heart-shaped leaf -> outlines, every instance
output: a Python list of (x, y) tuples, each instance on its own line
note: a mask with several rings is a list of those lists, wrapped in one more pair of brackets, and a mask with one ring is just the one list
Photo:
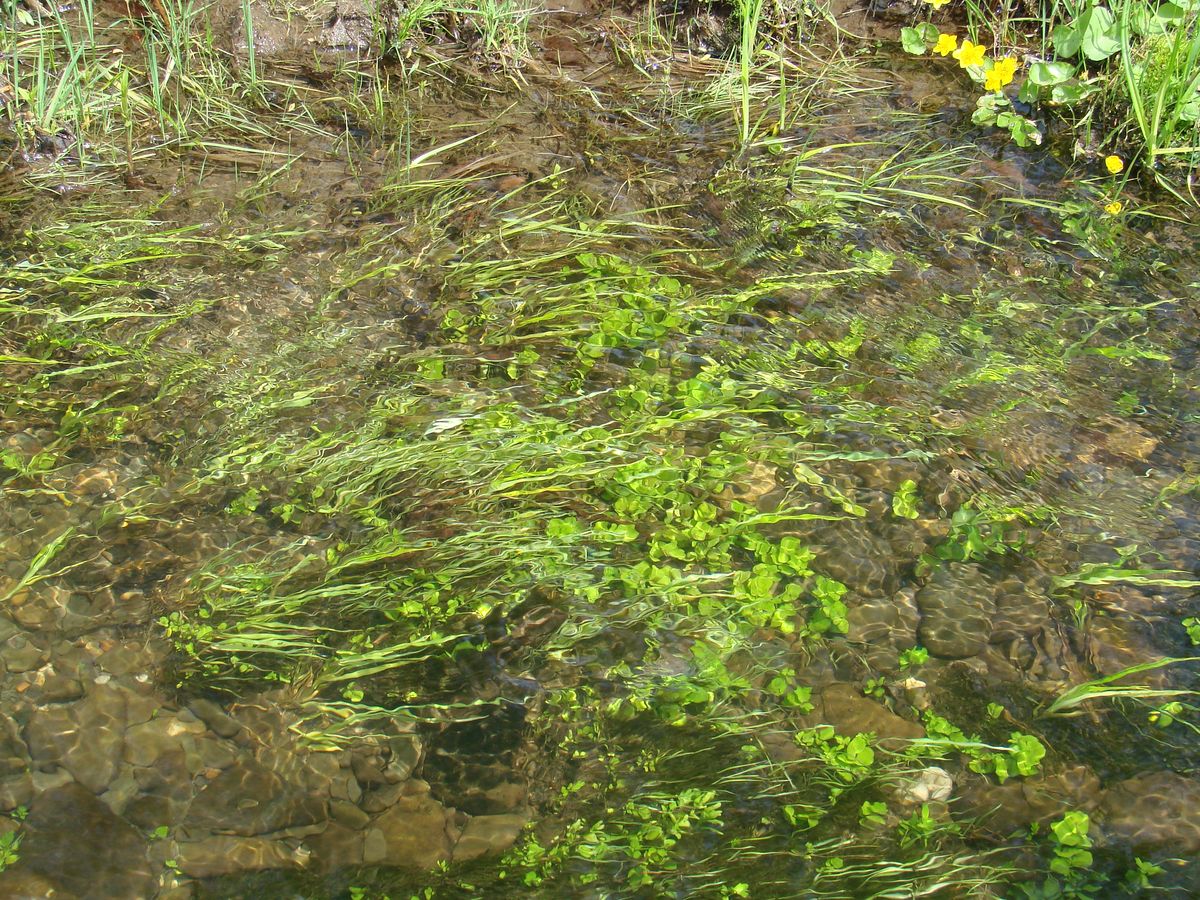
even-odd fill
[(914, 27), (906, 27), (901, 30), (901, 41), (904, 51), (913, 55), (924, 55), (928, 47), (937, 41), (939, 31), (930, 23), (922, 23)]
[(1057, 26), (1052, 33), (1052, 41), (1058, 56), (1068, 58), (1075, 56), (1079, 51), (1082, 44), (1084, 29), (1088, 15), (1086, 12), (1083, 17), (1071, 23)]
[(1119, 28), (1112, 14), (1106, 7), (1098, 6), (1091, 10), (1083, 36), (1082, 47), (1085, 56), (1091, 61), (1102, 61), (1120, 51)]
[(1050, 86), (1066, 82), (1075, 75), (1075, 66), (1070, 63), (1059, 61), (1035, 62), (1029, 67), (1028, 76), (1029, 80), (1038, 86)]

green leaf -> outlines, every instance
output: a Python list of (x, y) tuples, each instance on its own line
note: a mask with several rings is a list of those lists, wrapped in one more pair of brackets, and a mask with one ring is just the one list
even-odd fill
[(1038, 86), (1050, 86), (1063, 83), (1074, 76), (1076, 67), (1071, 63), (1059, 61), (1035, 62), (1029, 67), (1028, 74), (1029, 81)]
[(903, 50), (907, 53), (914, 55), (924, 55), (926, 52), (926, 45), (916, 28), (908, 27), (904, 27), (901, 31), (901, 39)]
[(1082, 49), (1085, 56), (1091, 61), (1102, 61), (1120, 51), (1119, 28), (1111, 12), (1103, 6), (1097, 6), (1091, 11), (1082, 40)]
[(924, 55), (929, 47), (936, 42), (938, 35), (937, 29), (931, 23), (923, 23), (915, 27), (906, 27), (901, 30), (901, 41), (904, 51), (913, 55)]
[(983, 126), (996, 124), (996, 113), (993, 109), (979, 108), (972, 114), (972, 122), (977, 125)]
[(912, 480), (905, 480), (899, 486), (892, 500), (892, 510), (894, 515), (901, 518), (916, 519), (920, 515), (917, 507), (916, 482)]
[(1073, 23), (1056, 26), (1052, 34), (1052, 40), (1057, 56), (1068, 58), (1075, 56), (1081, 48), (1083, 37), (1083, 26), (1087, 23), (1077, 20)]
[(1051, 90), (1050, 99), (1052, 103), (1062, 105), (1072, 105), (1097, 92), (1098, 88), (1093, 85), (1087, 85), (1074, 82), (1065, 84), (1055, 85)]

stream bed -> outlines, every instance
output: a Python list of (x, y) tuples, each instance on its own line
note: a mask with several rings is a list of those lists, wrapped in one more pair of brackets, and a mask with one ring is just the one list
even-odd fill
[[(1137, 896), (1153, 887), (1200, 892), (1200, 720), (1193, 713), (1200, 501), (1199, 239), (1180, 211), (1141, 199), (1142, 215), (1106, 213), (1100, 165), (1037, 146), (1022, 150), (969, 123), (975, 99), (950, 68), (829, 42), (773, 54), (744, 88), (724, 61), (592, 12), (550, 17), (522, 71), (431, 53), (314, 76), (287, 24), (262, 15), (256, 64), (267, 72), (261, 140), (213, 138), (199, 151), (165, 141), (130, 171), (98, 165), (77, 178), (45, 149), (8, 174), (0, 284), (0, 669), (1, 897), (978, 897)], [(307, 86), (303, 104), (276, 102), (271, 78)], [(350, 14), (324, 20), (342, 57)]]

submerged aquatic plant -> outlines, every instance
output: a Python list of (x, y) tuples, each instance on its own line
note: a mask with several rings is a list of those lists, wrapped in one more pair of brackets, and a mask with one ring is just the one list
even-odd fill
[(1153, 688), (1145, 685), (1120, 683), (1123, 679), (1146, 672), (1181, 663), (1200, 661), (1200, 657), (1170, 658), (1130, 666), (1111, 675), (1101, 677), (1072, 687), (1060, 694), (1043, 709), (1043, 716), (1074, 716), (1084, 714), (1084, 704), (1090, 701), (1109, 698), (1142, 700), (1195, 695), (1195, 690)]

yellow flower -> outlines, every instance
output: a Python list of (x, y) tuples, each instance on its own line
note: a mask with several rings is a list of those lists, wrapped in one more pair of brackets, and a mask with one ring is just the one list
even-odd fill
[(1107, 169), (1111, 174), (1119, 174), (1124, 170), (1125, 166), (1124, 161), (1118, 156), (1114, 155), (1110, 155), (1105, 158), (1104, 162)]
[(953, 57), (957, 60), (962, 68), (966, 69), (972, 66), (982, 66), (985, 60), (985, 47), (982, 45), (977, 45), (968, 40), (964, 40), (960, 48), (953, 52)]
[(1116, 216), (1123, 210), (1123, 204), (1119, 201), (1112, 201), (1104, 206), (1104, 209), (1107, 214), (1111, 216)]
[(946, 5), (951, 1), (949, 0), (924, 0), (925, 3), (931, 6), (936, 10), (937, 10)]
[(940, 34), (933, 50), (944, 57), (956, 49), (957, 45), (957, 40), (956, 36), (949, 34)]
[(1006, 85), (1012, 82), (1018, 66), (1017, 61), (1009, 56), (996, 61), (992, 67), (987, 73), (985, 80), (985, 89), (989, 91), (999, 91)]

